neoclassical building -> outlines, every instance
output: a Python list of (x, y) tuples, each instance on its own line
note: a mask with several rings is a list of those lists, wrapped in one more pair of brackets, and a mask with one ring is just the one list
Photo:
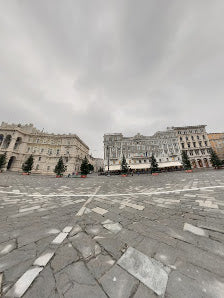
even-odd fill
[(173, 127), (171, 128), (175, 131), (176, 131), (180, 148), (180, 150), (185, 151), (186, 151), (191, 162), (193, 168), (211, 167), (212, 166), (210, 160), (210, 150), (211, 146), (206, 130), (206, 125), (198, 125), (196, 126)]
[(137, 170), (146, 170), (150, 169), (151, 158), (152, 154), (156, 157), (159, 168), (178, 168), (182, 167), (181, 151), (186, 150), (193, 168), (207, 167), (211, 167), (209, 150), (211, 146), (209, 140), (204, 124), (197, 126), (169, 127), (164, 131), (160, 131), (151, 136), (144, 136), (139, 133), (133, 137), (124, 137), (122, 133), (104, 134), (104, 167), (107, 172), (109, 166), (109, 170), (112, 171), (120, 170), (122, 157), (124, 155), (130, 169)]
[(168, 128), (166, 131), (160, 131), (156, 133), (152, 136), (144, 136), (138, 133), (138, 134), (132, 137), (124, 137), (122, 133), (106, 134), (104, 136), (104, 162), (105, 170), (108, 171), (108, 162), (109, 164), (109, 170), (113, 171), (120, 170), (121, 166), (121, 161), (124, 154), (129, 168), (133, 170), (145, 170), (150, 169), (151, 159), (152, 154), (156, 157), (158, 164), (160, 168), (177, 167), (181, 167), (181, 152), (178, 144), (178, 140), (176, 134), (174, 130)]
[(89, 155), (89, 147), (75, 134), (59, 134), (47, 133), (39, 130), (34, 127), (33, 124), (24, 125), (18, 124), (10, 124), (2, 122), (0, 129), (0, 154), (7, 152), (7, 162), (5, 168), (12, 171), (22, 171), (21, 168), (25, 160), (32, 154), (34, 158), (34, 166), (32, 171), (33, 173), (48, 174), (53, 174), (55, 166), (58, 161), (60, 156), (62, 156), (67, 168), (66, 173), (71, 173), (80, 170), (80, 166), (83, 158)]

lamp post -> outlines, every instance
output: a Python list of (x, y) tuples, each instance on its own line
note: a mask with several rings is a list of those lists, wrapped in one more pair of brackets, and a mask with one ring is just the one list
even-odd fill
[(109, 146), (107, 144), (107, 149), (108, 163), (108, 175), (106, 176), (110, 176), (109, 169)]

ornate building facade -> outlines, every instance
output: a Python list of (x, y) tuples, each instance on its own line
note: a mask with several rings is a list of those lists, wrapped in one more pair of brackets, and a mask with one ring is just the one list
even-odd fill
[(210, 149), (211, 147), (209, 139), (206, 130), (206, 125), (199, 125), (197, 126), (172, 127), (172, 129), (176, 132), (178, 139), (180, 150), (185, 151), (186, 151), (191, 162), (193, 168), (211, 167), (210, 156)]
[(176, 136), (176, 132), (171, 129), (167, 129), (166, 131), (160, 131), (156, 133), (152, 136), (144, 136), (139, 133), (133, 137), (124, 137), (121, 133), (107, 134), (104, 135), (104, 162), (105, 170), (108, 170), (108, 161), (109, 163), (109, 169), (113, 171), (120, 170), (122, 157), (125, 156), (128, 165), (130, 169), (137, 170), (145, 170), (150, 169), (151, 159), (152, 153), (157, 158), (158, 164), (160, 168), (177, 167), (181, 167), (181, 154), (178, 143), (178, 140)]
[(33, 124), (26, 125), (16, 124), (10, 124), (2, 122), (0, 129), (0, 154), (7, 152), (7, 158), (6, 169), (13, 171), (22, 171), (21, 168), (25, 160), (32, 154), (34, 158), (34, 166), (32, 171), (33, 173), (48, 174), (53, 174), (55, 166), (57, 163), (60, 156), (62, 156), (67, 168), (66, 173), (71, 173), (80, 170), (82, 159), (89, 154), (89, 147), (75, 134), (52, 134), (40, 131), (33, 126)]
[(205, 125), (201, 125), (197, 126), (175, 127), (169, 127), (164, 131), (160, 131), (151, 136), (145, 136), (138, 134), (133, 137), (124, 137), (122, 133), (104, 134), (104, 167), (107, 172), (109, 166), (109, 170), (114, 171), (121, 169), (121, 161), (124, 154), (129, 168), (135, 170), (146, 170), (150, 169), (151, 158), (152, 154), (156, 157), (159, 168), (178, 168), (182, 166), (181, 151), (186, 150), (193, 168), (207, 167), (211, 167), (210, 158), (210, 154), (209, 150), (211, 146), (209, 140), (207, 133), (205, 129)]
[(224, 160), (224, 133), (209, 133), (208, 136), (211, 146), (213, 149), (217, 154), (220, 159), (220, 160)]

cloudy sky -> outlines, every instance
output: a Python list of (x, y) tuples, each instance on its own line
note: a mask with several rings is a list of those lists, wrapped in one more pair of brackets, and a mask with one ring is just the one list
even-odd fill
[(110, 0), (0, 0), (0, 121), (19, 123), (33, 123), (37, 128), (56, 133), (77, 133), (89, 146), (94, 156), (102, 157), (103, 133), (120, 132), (129, 136), (138, 132), (148, 135), (172, 125), (208, 124), (207, 131), (224, 131), (224, 21), (223, 16), (224, 4), (223, 0)]

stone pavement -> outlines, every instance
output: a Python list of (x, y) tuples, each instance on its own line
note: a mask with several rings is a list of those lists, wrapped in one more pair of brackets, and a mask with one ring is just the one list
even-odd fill
[(212, 170), (190, 173), (181, 172), (165, 173), (155, 176), (144, 175), (129, 177), (106, 177), (90, 176), (86, 179), (57, 178), (31, 175), (27, 176), (10, 173), (0, 173), (0, 292), (3, 297), (41, 297), (76, 297), (80, 298), (109, 297), (132, 297), (136, 298), (145, 297), (224, 297), (224, 170)]

